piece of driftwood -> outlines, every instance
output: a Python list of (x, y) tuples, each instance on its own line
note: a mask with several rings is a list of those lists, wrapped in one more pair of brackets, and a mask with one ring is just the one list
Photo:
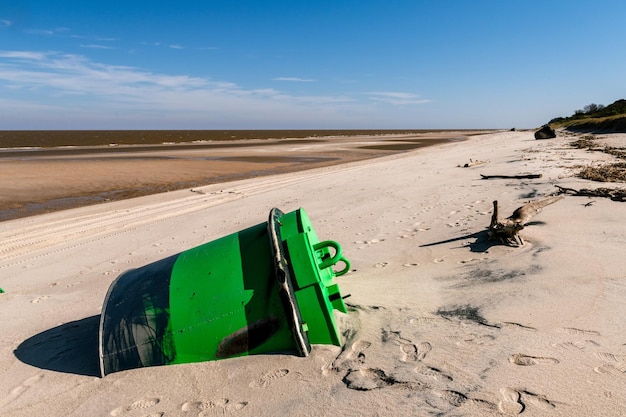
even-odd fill
[(489, 163), (491, 161), (489, 160), (474, 160), (470, 159), (470, 162), (463, 165), (463, 167), (467, 168)]
[(512, 175), (485, 175), (481, 174), (482, 179), (530, 179), (541, 178), (543, 174), (534, 174)]
[(614, 189), (602, 187), (594, 189), (586, 189), (576, 190), (571, 188), (563, 187), (555, 185), (559, 190), (561, 194), (571, 193), (574, 197), (575, 196), (598, 197), (609, 198), (614, 201), (625, 202), (626, 200), (626, 190), (622, 189)]
[(565, 197), (561, 195), (540, 200), (534, 201), (518, 208), (514, 211), (512, 215), (502, 220), (498, 219), (498, 204), (497, 200), (493, 201), (494, 210), (488, 230), (489, 239), (494, 240), (498, 240), (505, 244), (515, 246), (520, 246), (525, 243), (519, 233), (528, 223), (532, 217), (540, 212), (543, 208)]

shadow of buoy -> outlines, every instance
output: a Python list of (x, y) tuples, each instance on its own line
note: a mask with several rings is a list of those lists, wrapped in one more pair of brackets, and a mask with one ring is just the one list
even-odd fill
[(98, 333), (100, 316), (96, 315), (76, 321), (69, 322), (34, 335), (23, 342), (15, 349), (14, 354), (20, 361), (39, 368), (54, 371), (89, 376), (100, 376), (98, 350)]

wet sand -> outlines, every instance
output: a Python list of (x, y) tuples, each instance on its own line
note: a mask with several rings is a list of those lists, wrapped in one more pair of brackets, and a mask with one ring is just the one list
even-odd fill
[(0, 155), (0, 221), (82, 206), (222, 182), (333, 165), (407, 151), (464, 137), (462, 132), (440, 132), (423, 134), (313, 137), (282, 139), (255, 139), (184, 143), (35, 148), (2, 149)]

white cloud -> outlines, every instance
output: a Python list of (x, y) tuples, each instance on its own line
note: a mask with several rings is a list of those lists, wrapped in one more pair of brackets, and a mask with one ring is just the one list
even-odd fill
[[(290, 95), (273, 88), (244, 88), (233, 82), (212, 80), (208, 78), (150, 72), (134, 67), (104, 64), (92, 61), (81, 55), (52, 52), (17, 51), (0, 51), (0, 96), (6, 96), (0, 102), (0, 123), (8, 128), (10, 122), (29, 119), (28, 108), (32, 108), (30, 118), (45, 124), (42, 128), (66, 126), (75, 127), (78, 119), (109, 120), (106, 128), (112, 128), (111, 121), (125, 120), (124, 125), (116, 124), (118, 128), (141, 125), (159, 128), (187, 126), (203, 127), (218, 125), (274, 127), (298, 122), (294, 126), (313, 126), (309, 123), (329, 123), (341, 117), (345, 119), (362, 110), (353, 98), (343, 95)], [(8, 100), (12, 100), (13, 105), (19, 102), (19, 106), (11, 107)]]
[(317, 80), (312, 79), (308, 79), (296, 77), (277, 77), (272, 79), (272, 80), (277, 81), (281, 81), (300, 82), (316, 82)]
[(0, 51), (0, 58), (12, 58), (30, 60), (42, 60), (46, 58), (46, 54), (41, 52), (21, 51)]
[[(152, 128), (156, 129), (217, 128), (351, 128), (401, 128), (407, 119), (414, 123), (415, 110), (413, 105), (429, 102), (412, 93), (375, 91), (363, 93), (319, 95), (311, 92), (297, 95), (274, 88), (245, 88), (234, 82), (180, 74), (169, 74), (128, 66), (107, 64), (93, 61), (82, 55), (48, 51), (0, 50), (0, 125), (7, 129), (37, 128), (41, 129), (60, 128), (110, 129), (117, 128)], [(316, 81), (295, 77), (278, 77), (277, 81), (312, 82)], [(98, 43), (84, 47), (98, 47)], [(399, 106), (391, 109), (388, 104)]]
[[(282, 100), (290, 99), (294, 101), (343, 102), (348, 101), (342, 97), (293, 97), (281, 93), (277, 90), (268, 88), (260, 89), (245, 89), (232, 82), (218, 82), (206, 78), (183, 75), (172, 75), (155, 73), (132, 67), (103, 64), (91, 61), (84, 56), (73, 54), (64, 54), (52, 52), (14, 51), (0, 51), (0, 58), (4, 58), (5, 64), (0, 60), (0, 79), (25, 87), (32, 87), (56, 89), (58, 94), (79, 92), (85, 94), (114, 97), (120, 93), (129, 94), (133, 93), (137, 100), (143, 101), (147, 93), (159, 92), (164, 93), (168, 91), (183, 95), (185, 94), (228, 95), (235, 97), (269, 97)], [(103, 47), (99, 45), (82, 45), (87, 48)]]
[(133, 96), (139, 101), (153, 89), (191, 89), (200, 87), (206, 84), (206, 80), (187, 76), (173, 76), (142, 71), (129, 67), (99, 64), (91, 62), (82, 56), (65, 54), (21, 51), (5, 51), (0, 53), (0, 58), (7, 58), (8, 64), (3, 64), (0, 60), (0, 79), (9, 82), (14, 86), (18, 85), (26, 89), (44, 89), (52, 92), (56, 95), (71, 94), (89, 95), (114, 100), (120, 95), (127, 99)]
[(424, 99), (420, 99), (418, 95), (413, 93), (395, 92), (371, 92), (367, 94), (371, 100), (385, 103), (395, 105), (403, 105), (422, 104), (430, 102), (430, 100)]
[(156, 47), (161, 47), (173, 49), (177, 49), (181, 50), (186, 48), (184, 46), (176, 43), (167, 43), (159, 41), (153, 42), (144, 42), (146, 41), (140, 43), (143, 45), (146, 45)]
[(12, 21), (11, 21), (4, 19), (0, 19), (0, 27), (8, 27), (12, 26)]

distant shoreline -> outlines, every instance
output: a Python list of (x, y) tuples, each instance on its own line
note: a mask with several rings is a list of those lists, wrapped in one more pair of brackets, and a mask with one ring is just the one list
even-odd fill
[(221, 130), (214, 130), (0, 130), (0, 149), (19, 148), (45, 148), (69, 146), (153, 145), (168, 144), (176, 144), (200, 142), (249, 140), (321, 138), (328, 137), (406, 135), (416, 134), (418, 135), (461, 132), (466, 135), (482, 133), (496, 129), (369, 129), (291, 130)]
[[(382, 135), (360, 135), (279, 139), (249, 139), (170, 144), (161, 143), (106, 146), (65, 146), (34, 148), (7, 148), (0, 150), (0, 188), (4, 190), (0, 198), (0, 222), (39, 214), (106, 202), (242, 179), (317, 168), (405, 152), (428, 146), (465, 138), (485, 131), (445, 131), (422, 133), (406, 133)], [(155, 133), (150, 139), (163, 138)]]

